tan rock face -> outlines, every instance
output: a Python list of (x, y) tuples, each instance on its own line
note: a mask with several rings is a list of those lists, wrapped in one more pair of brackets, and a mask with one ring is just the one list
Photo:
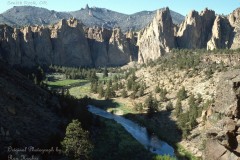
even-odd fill
[(121, 31), (121, 30), (117, 28), (113, 30), (104, 29), (104, 28), (95, 27), (93, 28), (85, 28), (85, 33), (88, 40), (89, 45), (94, 64), (96, 66), (117, 66), (126, 64), (134, 59), (131, 58), (135, 56), (136, 54), (137, 56), (136, 42), (133, 33), (127, 33), (125, 36)]
[(37, 64), (46, 65), (54, 64), (58, 65), (73, 66), (88, 66), (92, 64), (91, 56), (87, 41), (85, 37), (83, 29), (81, 24), (76, 21), (76, 19), (71, 19), (67, 21), (62, 19), (59, 23), (50, 27), (42, 27), (38, 26), (34, 27), (25, 27), (21, 29), (14, 29), (10, 27), (6, 26), (1, 26), (0, 33), (1, 51), (2, 57), (6, 59), (10, 64), (15, 65), (32, 66)]
[(211, 10), (205, 9), (205, 10), (200, 13), (200, 14), (196, 11), (191, 11), (185, 19), (185, 21), (181, 24), (177, 34), (177, 43), (179, 48), (195, 49), (198, 48), (206, 48), (207, 44), (208, 41), (211, 33), (211, 29), (215, 18), (215, 12)]
[(234, 29), (232, 35), (232, 37), (230, 38), (232, 38), (230, 46), (231, 49), (235, 49), (240, 48), (240, 8), (237, 9), (232, 12), (234, 13), (231, 13), (228, 17), (229, 21), (231, 25)]
[(158, 11), (156, 17), (154, 18), (152, 23), (150, 24), (144, 29), (139, 32), (138, 39), (139, 52), (138, 55), (138, 62), (142, 63), (146, 62), (151, 59), (153, 60), (158, 58), (162, 56), (164, 54), (168, 52), (173, 48), (175, 47), (174, 32), (174, 28), (171, 17), (170, 12), (168, 8), (164, 9), (166, 10)]
[[(205, 159), (238, 159), (238, 155), (240, 154), (240, 141), (239, 134), (238, 129), (239, 131), (239, 126), (238, 122), (240, 117), (240, 108), (239, 104), (240, 98), (239, 93), (240, 95), (240, 70), (233, 70), (235, 71), (230, 71), (223, 74), (223, 75), (220, 79), (217, 89), (217, 93), (216, 98), (215, 105), (211, 107), (212, 113), (208, 116), (208, 120), (207, 120), (210, 125), (206, 127), (208, 140), (206, 140)], [(212, 148), (213, 144), (215, 146)]]
[(230, 24), (226, 17), (217, 16), (214, 22), (212, 29), (212, 38), (208, 41), (207, 46), (207, 48), (208, 50), (212, 50), (218, 48), (230, 48), (231, 38), (233, 29)]
[(25, 27), (21, 29), (15, 29), (4, 25), (0, 26), (0, 56), (6, 60), (12, 65), (32, 66), (35, 65), (52, 65), (50, 64), (68, 66), (117, 66), (126, 64), (134, 59), (137, 59), (137, 50), (135, 37), (129, 33), (125, 36), (119, 29), (115, 29), (112, 31), (105, 29), (96, 27), (83, 29), (83, 25), (73, 18), (68, 20), (62, 20), (56, 24), (48, 27), (39, 26)]

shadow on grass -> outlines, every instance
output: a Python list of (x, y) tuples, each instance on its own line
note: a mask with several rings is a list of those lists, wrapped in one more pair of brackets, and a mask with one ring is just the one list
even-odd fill
[(102, 100), (92, 99), (91, 100), (91, 105), (93, 105), (105, 110), (109, 108), (116, 108), (120, 107), (120, 104), (111, 99)]

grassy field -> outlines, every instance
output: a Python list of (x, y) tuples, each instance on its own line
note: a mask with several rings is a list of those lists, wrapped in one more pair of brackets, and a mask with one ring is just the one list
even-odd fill
[(68, 86), (70, 87), (75, 84), (78, 85), (76, 84), (82, 85), (89, 82), (87, 81), (89, 80), (76, 79), (78, 80), (71, 79), (67, 79), (65, 80), (60, 80), (52, 81), (48, 81), (47, 84), (48, 86), (57, 88), (58, 87), (63, 87)]

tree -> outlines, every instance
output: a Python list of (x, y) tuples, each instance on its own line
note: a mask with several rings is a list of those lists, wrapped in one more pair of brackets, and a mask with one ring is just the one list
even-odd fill
[(106, 67), (105, 67), (103, 71), (103, 77), (108, 77), (108, 71)]
[(173, 109), (173, 105), (171, 101), (166, 105), (166, 110), (168, 111), (172, 111)]
[(168, 91), (164, 88), (165, 89), (161, 89), (160, 92), (160, 100), (163, 101), (167, 101), (167, 96), (166, 98), (167, 92)]
[(157, 100), (153, 98), (151, 94), (150, 94), (146, 100), (145, 101), (145, 105), (147, 108), (147, 115), (150, 117), (152, 117), (154, 113), (158, 111), (158, 105)]
[(179, 117), (179, 116), (182, 112), (182, 105), (180, 100), (178, 99), (176, 103), (175, 110), (175, 116), (178, 117)]
[(91, 152), (93, 148), (93, 146), (89, 139), (89, 134), (88, 132), (83, 130), (81, 126), (81, 124), (78, 120), (74, 120), (67, 126), (66, 131), (66, 135), (64, 139), (61, 143), (63, 150), (66, 155), (72, 159), (89, 159), (90, 157)]
[(121, 93), (121, 97), (124, 98), (128, 97), (127, 96), (127, 92), (124, 88)]
[(111, 88), (108, 84), (107, 87), (105, 91), (105, 96), (104, 94), (105, 98), (105, 99), (109, 99), (115, 97), (116, 95), (117, 94), (113, 91), (112, 86)]
[(158, 84), (155, 89), (155, 93), (160, 93), (161, 89), (159, 86), (159, 84)]
[(104, 92), (103, 85), (101, 84), (99, 85), (98, 86), (97, 91), (99, 95), (100, 99), (101, 98), (104, 96)]
[(187, 90), (186, 92), (185, 87), (182, 87), (177, 94), (177, 98), (180, 100), (183, 100), (187, 98)]

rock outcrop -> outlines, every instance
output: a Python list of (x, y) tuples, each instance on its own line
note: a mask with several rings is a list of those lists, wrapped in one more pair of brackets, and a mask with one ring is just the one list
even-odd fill
[(208, 138), (206, 141), (205, 155), (205, 159), (213, 160), (218, 159), (230, 159), (237, 160), (240, 155), (240, 119), (240, 74), (240, 70), (230, 71), (225, 73), (220, 79), (217, 89), (217, 93), (216, 98), (215, 105), (210, 108), (209, 115), (207, 115), (206, 129)]
[(185, 21), (181, 24), (177, 34), (177, 43), (179, 48), (194, 49), (202, 48), (206, 48), (207, 47), (207, 43), (210, 38), (213, 24), (214, 22), (215, 16), (215, 12), (211, 10), (205, 9), (205, 10), (200, 13), (200, 14), (196, 11), (191, 11), (185, 19)]
[(4, 25), (0, 26), (0, 56), (6, 60), (12, 65), (18, 65), (30, 67), (36, 65), (52, 65), (50, 64), (68, 66), (114, 66), (125, 65), (133, 59), (137, 59), (137, 50), (135, 37), (129, 33), (126, 35), (122, 33), (120, 29), (107, 30), (107, 29), (96, 27), (83, 29), (83, 25), (73, 18), (68, 20), (62, 20), (56, 24), (48, 27), (39, 26), (25, 27), (21, 29), (17, 29)]
[(169, 9), (167, 8), (165, 9), (157, 12), (157, 14), (152, 23), (151, 23), (144, 29), (140, 31), (138, 38), (139, 53), (138, 56), (138, 62), (146, 62), (151, 59), (153, 60), (158, 58), (168, 52), (173, 48), (175, 48), (174, 30), (174, 26), (172, 22), (172, 20)]
[(92, 61), (91, 56), (87, 40), (84, 33), (82, 26), (76, 19), (71, 19), (69, 20), (62, 20), (58, 23), (50, 27), (35, 26), (33, 27), (25, 27), (21, 29), (14, 29), (10, 27), (4, 25), (0, 27), (0, 46), (1, 56), (7, 60), (11, 65), (21, 65), (25, 66), (30, 67), (37, 64), (42, 65), (49, 65), (51, 64), (69, 66), (92, 66)]
[(96, 27), (92, 28), (85, 28), (85, 33), (88, 40), (89, 45), (94, 65), (97, 66), (117, 66), (126, 64), (131, 61), (137, 59), (137, 52), (136, 41), (134, 35), (130, 32), (125, 35), (123, 34), (119, 28), (117, 28), (112, 30)]
[(108, 55), (109, 57), (109, 65), (115, 65), (119, 66), (125, 64), (126, 64), (131, 61), (131, 55), (134, 53), (131, 53), (130, 49), (130, 45), (127, 40), (126, 35), (125, 35), (121, 32), (120, 28), (117, 28), (113, 29), (112, 35), (109, 41)]
[(107, 66), (108, 64), (108, 47), (110, 36), (111, 38), (112, 31), (103, 28), (95, 27), (93, 28), (86, 28), (85, 31), (86, 36), (88, 40), (88, 42), (90, 49), (91, 55), (95, 66)]
[(231, 38), (233, 29), (228, 20), (226, 17), (218, 16), (217, 16), (214, 22), (212, 29), (212, 36), (210, 40), (208, 41), (207, 45), (207, 49), (210, 50), (217, 49), (230, 48), (231, 42)]
[(232, 12), (234, 13), (231, 13), (228, 17), (229, 21), (231, 25), (234, 29), (232, 35), (231, 45), (230, 47), (231, 49), (235, 49), (240, 48), (240, 8), (237, 9)]

